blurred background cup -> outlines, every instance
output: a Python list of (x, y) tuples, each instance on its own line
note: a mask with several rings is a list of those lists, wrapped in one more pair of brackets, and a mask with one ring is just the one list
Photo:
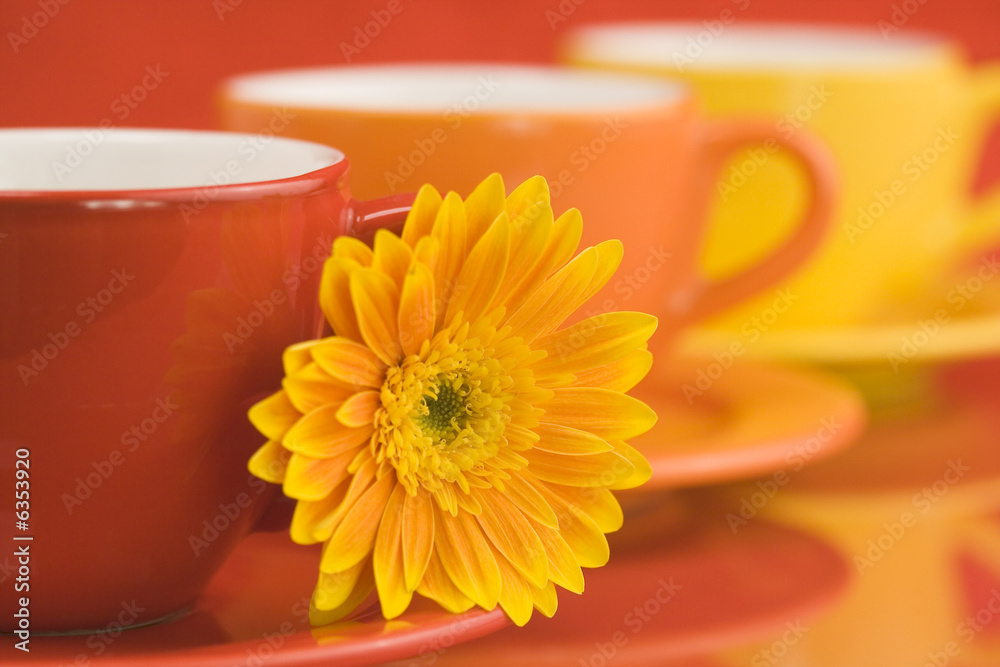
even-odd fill
[[(827, 152), (805, 132), (783, 137), (773, 124), (734, 119), (708, 121), (700, 115), (692, 90), (683, 84), (642, 77), (538, 66), (409, 64), (327, 68), (256, 73), (230, 79), (219, 95), (222, 127), (240, 132), (259, 127), (277, 110), (289, 119), (282, 134), (340, 146), (355, 158), (354, 188), (362, 196), (379, 196), (429, 183), (440, 189), (467, 194), (490, 172), (500, 172), (509, 188), (538, 173), (548, 180), (555, 213), (575, 206), (584, 215), (584, 244), (617, 237), (624, 242), (625, 256), (617, 277), (591, 302), (592, 314), (614, 310), (642, 310), (661, 316), (655, 344), (662, 346), (685, 324), (721, 311), (778, 282), (806, 261), (823, 236), (830, 216), (836, 177)], [(729, 157), (748, 146), (757, 152), (787, 154), (798, 163), (799, 180), (789, 184), (786, 196), (803, 203), (788, 235), (736, 275), (721, 281), (704, 280), (699, 265), (706, 211), (715, 194), (719, 171)], [(749, 227), (768, 227), (769, 220), (757, 215)]]
[(263, 134), (93, 128), (88, 129), (0, 129), (0, 441), (4, 455), (0, 472), (18, 494), (12, 515), (6, 511), (2, 535), (8, 545), (27, 550), (28, 583), (2, 598), (0, 632), (23, 629), (19, 615), (27, 609), (31, 632), (75, 632), (148, 624), (190, 606), (234, 546), (252, 528), (268, 497), (267, 485), (247, 472), (247, 460), (263, 440), (245, 416), (252, 403), (280, 388), (284, 347), (319, 334), (322, 321), (315, 288), (334, 237), (402, 219), (407, 197), (360, 203), (350, 198), (348, 161), (338, 149)]
[[(882, 321), (899, 312), (919, 311), (923, 290), (952, 262), (1000, 236), (1000, 190), (972, 199), (969, 192), (989, 124), (1000, 114), (1000, 66), (969, 67), (955, 44), (930, 36), (881, 32), (875, 29), (768, 24), (730, 24), (663, 23), (592, 24), (569, 31), (561, 47), (561, 60), (578, 66), (683, 78), (697, 90), (710, 118), (749, 113), (771, 117), (779, 135), (790, 139), (809, 129), (824, 140), (835, 154), (845, 180), (838, 215), (822, 248), (809, 267), (787, 285), (796, 300), (771, 326), (772, 330), (833, 327)], [(801, 192), (801, 177), (782, 155), (756, 156), (748, 152), (735, 157), (718, 183), (722, 199), (714, 213), (705, 262), (710, 275), (724, 275), (739, 269), (791, 234), (803, 200), (788, 193)], [(757, 299), (721, 318), (719, 327), (735, 329), (768, 304)]]

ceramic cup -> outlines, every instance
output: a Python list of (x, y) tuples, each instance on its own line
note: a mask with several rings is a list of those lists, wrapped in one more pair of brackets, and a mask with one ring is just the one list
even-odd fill
[[(680, 78), (696, 88), (710, 117), (750, 113), (774, 118), (773, 129), (787, 139), (812, 130), (833, 150), (843, 173), (843, 192), (831, 232), (809, 266), (789, 283), (790, 303), (759, 332), (878, 323), (896, 312), (914, 312), (924, 298), (923, 289), (962, 255), (1000, 236), (1000, 188), (973, 200), (968, 192), (989, 123), (1000, 113), (1000, 66), (969, 67), (955, 45), (934, 37), (856, 29), (793, 25), (743, 24), (731, 12), (725, 22), (586, 25), (567, 34), (560, 56), (565, 62), (584, 67)], [(726, 275), (767, 252), (791, 234), (802, 202), (788, 195), (802, 179), (782, 155), (738, 154), (717, 181), (722, 200), (713, 216), (713, 234), (707, 243), (706, 267), (711, 275)], [(772, 299), (760, 298), (728, 312), (718, 327), (737, 332), (772, 307)]]
[(281, 353), (287, 345), (318, 335), (323, 320), (317, 304), (317, 281), (334, 237), (401, 220), (407, 209), (407, 197), (363, 203), (350, 198), (348, 161), (338, 149), (266, 134), (94, 129), (0, 129), (0, 452), (4, 494), (2, 530), (8, 576), (0, 600), (0, 632), (57, 632), (107, 630), (153, 622), (190, 606), (233, 547), (251, 529), (265, 502), (268, 486), (248, 473), (245, 462), (262, 441), (245, 416), (252, 403), (281, 387)]
[[(466, 195), (490, 172), (500, 172), (509, 188), (538, 173), (548, 179), (555, 213), (579, 207), (584, 219), (584, 245), (610, 238), (622, 239), (626, 253), (617, 277), (583, 309), (586, 316), (613, 310), (642, 310), (661, 316), (656, 340), (661, 346), (686, 324), (724, 309), (781, 280), (806, 261), (825, 233), (835, 186), (834, 168), (824, 149), (804, 132), (785, 139), (771, 124), (737, 119), (709, 121), (701, 116), (692, 90), (684, 85), (643, 77), (581, 72), (543, 66), (413, 64), (331, 68), (251, 74), (228, 81), (220, 92), (221, 123), (227, 129), (244, 131), (262, 126), (276, 106), (289, 118), (282, 134), (325, 143), (336, 142), (357, 159), (354, 186), (364, 196), (383, 195), (427, 183)], [(707, 282), (698, 271), (706, 211), (715, 194), (719, 169), (732, 155), (748, 145), (760, 151), (787, 153), (801, 162), (802, 179), (784, 194), (804, 203), (792, 234), (764, 257), (732, 278)]]

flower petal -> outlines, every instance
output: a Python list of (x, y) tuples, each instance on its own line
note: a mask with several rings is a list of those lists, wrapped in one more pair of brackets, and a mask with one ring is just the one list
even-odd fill
[(358, 325), (365, 343), (385, 364), (392, 365), (398, 361), (402, 352), (400, 345), (397, 321), (399, 304), (399, 295), (398, 288), (389, 277), (372, 269), (360, 269), (352, 274), (350, 280), (350, 290)]
[(419, 189), (411, 208), (407, 216), (402, 233), (402, 240), (412, 248), (416, 248), (418, 241), (422, 238), (428, 237), (431, 233), (436, 215), (442, 204), (442, 197), (433, 186), (426, 184)]
[(435, 220), (432, 236), (438, 242), (439, 252), (432, 269), (434, 276), (440, 318), (437, 323), (437, 328), (441, 328), (444, 312), (443, 308), (454, 296), (457, 277), (466, 258), (466, 219), (464, 206), (460, 197), (455, 192), (449, 192), (445, 198)]
[(285, 391), (279, 391), (253, 405), (248, 412), (248, 418), (255, 428), (270, 440), (280, 441), (291, 427), (302, 417), (302, 413), (293, 405)]
[(325, 339), (321, 344), (311, 348), (311, 353), (316, 362), (324, 371), (353, 387), (362, 387), (379, 388), (384, 380), (386, 364), (366, 346), (339, 336)]
[(403, 516), (404, 499), (407, 494), (402, 484), (396, 484), (388, 500), (382, 516), (375, 542), (373, 558), (373, 570), (384, 617), (390, 619), (397, 617), (409, 606), (413, 593), (405, 584), (402, 544)]
[(287, 376), (282, 380), (282, 386), (296, 410), (303, 414), (309, 413), (320, 407), (334, 403), (338, 404), (342, 402), (352, 394), (352, 390), (343, 382), (331, 376), (321, 369), (317, 363), (311, 362), (295, 373)]
[(376, 411), (381, 406), (380, 393), (375, 390), (369, 390), (353, 394), (341, 404), (336, 413), (336, 419), (342, 424), (349, 427), (358, 428), (373, 422)]
[(324, 600), (324, 593), (318, 584), (310, 604), (309, 613), (310, 624), (315, 627), (336, 623), (354, 612), (358, 607), (370, 594), (374, 589), (374, 580), (371, 566), (366, 563), (362, 569), (357, 581), (345, 601), (338, 607), (328, 610), (321, 610), (315, 604)]
[(559, 331), (540, 337), (533, 343), (532, 348), (544, 350), (547, 354), (545, 358), (533, 364), (532, 368), (538, 372), (557, 371), (576, 373), (615, 362), (636, 350), (644, 347), (657, 326), (657, 317), (643, 313), (633, 312), (614, 312), (594, 316)]
[[(523, 304), (525, 300), (539, 288), (546, 279), (572, 259), (579, 245), (582, 234), (582, 218), (578, 210), (570, 209), (555, 221), (547, 241), (534, 266), (522, 274), (518, 274), (514, 282), (502, 286), (495, 303), (506, 307), (508, 312), (514, 312)], [(513, 277), (512, 271), (508, 271), (508, 277)]]
[(395, 475), (385, 475), (369, 487), (346, 513), (330, 539), (320, 564), (320, 570), (324, 572), (338, 572), (353, 566), (370, 554), (373, 549), (380, 521), (391, 493), (396, 485)]
[(533, 598), (529, 585), (524, 579), (500, 553), (494, 547), (494, 556), (499, 568), (501, 579), (501, 586), (499, 604), (507, 615), (517, 626), (522, 627), (530, 620), (533, 609)]
[(356, 566), (340, 572), (332, 573), (320, 572), (318, 582), (313, 595), (312, 602), (316, 609), (326, 611), (336, 609), (346, 602), (355, 588), (368, 563), (360, 562)]
[(544, 546), (548, 560), (550, 581), (572, 592), (579, 594), (583, 592), (585, 584), (584, 577), (579, 563), (575, 554), (558, 530), (532, 522), (533, 528)]
[(323, 341), (318, 340), (311, 340), (294, 344), (286, 348), (282, 357), (285, 375), (292, 375), (313, 361), (310, 351), (310, 349)]
[(433, 276), (429, 268), (422, 263), (414, 262), (405, 277), (402, 285), (398, 317), (398, 331), (404, 355), (416, 354), (424, 342), (431, 340), (434, 334), (436, 308)]
[(444, 320), (447, 324), (459, 312), (463, 313), (466, 321), (475, 322), (490, 307), (503, 279), (508, 262), (510, 249), (508, 223), (505, 213), (501, 215), (478, 241), (469, 254), (457, 278), (453, 298), (448, 305)]
[(545, 410), (545, 414), (540, 421), (544, 423), (570, 424), (579, 429), (588, 431), (606, 440), (632, 438), (647, 431), (656, 423), (656, 413), (638, 399), (611, 390), (589, 387), (553, 388), (553, 398), (541, 406)]
[(394, 234), (384, 229), (378, 229), (375, 235), (372, 268), (377, 271), (388, 275), (399, 288), (402, 284), (403, 278), (409, 269), (412, 257), (412, 249)]
[(617, 441), (613, 440), (609, 443), (615, 448), (615, 452), (621, 456), (629, 460), (634, 469), (632, 475), (613, 484), (609, 488), (619, 490), (635, 488), (647, 482), (652, 477), (652, 469), (650, 464), (646, 458), (634, 448), (623, 441)]
[(501, 584), (499, 570), (488, 543), (475, 519), (464, 512), (459, 512), (457, 516), (439, 510), (435, 517), (435, 550), (448, 576), (459, 590), (484, 609), (493, 609), (498, 602)]
[(353, 308), (349, 285), (350, 274), (360, 266), (352, 260), (331, 258), (325, 262), (321, 282), (319, 299), (321, 308), (326, 318), (336, 335), (347, 339), (360, 342), (362, 339)]
[(531, 526), (514, 504), (510, 503), (502, 494), (494, 490), (484, 490), (476, 493), (482, 510), (476, 519), (483, 532), (493, 545), (521, 574), (538, 587), (544, 586), (548, 578), (548, 565), (545, 548)]
[(405, 582), (407, 590), (416, 590), (428, 566), (433, 550), (435, 529), (434, 512), (431, 499), (419, 489), (416, 495), (406, 495), (403, 506), (403, 551)]
[(506, 322), (511, 328), (511, 335), (520, 337), (530, 343), (539, 336), (550, 332), (561, 324), (580, 304), (580, 297), (589, 284), (597, 268), (598, 254), (593, 247), (582, 253), (542, 284)]
[(646, 350), (637, 350), (614, 363), (578, 372), (574, 380), (570, 382), (568, 386), (588, 386), (597, 387), (624, 393), (629, 391), (645, 378), (652, 366), (653, 360), (652, 354)]
[(509, 479), (504, 482), (504, 492), (512, 503), (516, 505), (527, 517), (541, 524), (554, 529), (558, 528), (558, 519), (554, 511), (535, 487), (524, 479), (521, 473), (512, 471)]
[[(552, 507), (559, 519), (558, 535), (570, 548), (580, 566), (589, 568), (600, 567), (607, 563), (610, 555), (607, 539), (595, 521), (585, 514), (582, 510), (567, 502), (549, 489), (547, 485), (536, 482), (536, 487)], [(536, 528), (541, 539), (546, 540), (540, 530)], [(550, 546), (546, 543), (547, 552)]]
[(292, 454), (282, 446), (280, 442), (273, 440), (269, 440), (252, 455), (248, 463), (248, 469), (253, 475), (270, 483), (281, 484), (285, 479), (288, 462)]
[(569, 504), (578, 507), (594, 521), (603, 532), (608, 533), (618, 531), (623, 524), (623, 513), (620, 505), (611, 491), (604, 488), (579, 488), (557, 485), (549, 485), (549, 489)]
[(467, 227), (466, 252), (470, 250), (497, 218), (501, 214), (505, 212), (505, 191), (502, 177), (497, 173), (493, 173), (477, 185), (473, 191), (465, 200)]
[(286, 434), (282, 442), (286, 448), (294, 452), (318, 459), (326, 459), (338, 456), (346, 451), (354, 449), (360, 444), (370, 438), (375, 428), (371, 423), (355, 428), (346, 426), (336, 419), (340, 404), (332, 404), (320, 407), (301, 418)]
[(627, 459), (613, 451), (594, 454), (568, 456), (544, 451), (536, 448), (524, 453), (524, 457), (529, 461), (528, 471), (541, 481), (579, 487), (610, 487), (623, 482), (633, 475), (634, 467)]
[(554, 585), (551, 581), (542, 589), (538, 589), (528, 586), (531, 590), (534, 607), (545, 616), (549, 618), (553, 617), (557, 609), (557, 593)]
[(534, 444), (534, 448), (545, 452), (570, 456), (577, 456), (589, 454), (597, 454), (612, 451), (613, 447), (601, 438), (591, 433), (560, 424), (544, 423), (533, 429), (540, 439)]
[(328, 521), (330, 517), (338, 511), (346, 495), (349, 485), (345, 479), (325, 497), (316, 501), (299, 500), (296, 504), (289, 531), (292, 540), (298, 544), (308, 545), (323, 541), (328, 537), (321, 534), (317, 537), (317, 527), (322, 523)]
[(432, 553), (427, 565), (425, 573), (417, 589), (418, 593), (437, 602), (447, 611), (454, 614), (463, 613), (474, 606), (475, 602), (459, 590), (445, 570), (437, 553)]
[(359, 239), (348, 235), (343, 235), (336, 238), (333, 243), (332, 250), (332, 257), (340, 259), (347, 259), (352, 260), (362, 267), (371, 267), (373, 259), (373, 253), (372, 249)]
[(286, 496), (300, 500), (317, 501), (327, 497), (348, 475), (348, 466), (355, 455), (353, 451), (348, 450), (339, 456), (329, 459), (319, 459), (296, 453), (290, 456), (283, 484), (283, 492)]

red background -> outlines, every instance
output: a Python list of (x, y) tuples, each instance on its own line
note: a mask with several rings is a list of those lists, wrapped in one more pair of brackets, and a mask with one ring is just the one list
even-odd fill
[[(0, 0), (0, 126), (33, 125), (96, 125), (106, 118), (120, 126), (213, 127), (213, 92), (221, 80), (234, 73), (271, 68), (345, 63), (341, 42), (352, 43), (356, 28), (372, 20), (371, 11), (385, 10), (390, 1), (398, 2), (401, 10), (351, 62), (360, 63), (401, 60), (462, 60), (551, 61), (558, 38), (573, 23), (640, 18), (713, 19), (736, 0), (484, 0), (61, 0)], [(890, 21), (896, 5), (915, 10), (901, 30), (932, 29), (962, 42), (974, 61), (1000, 59), (1000, 0), (751, 0), (739, 20), (807, 20), (875, 26), (880, 20)], [(169, 74), (124, 120), (111, 109), (114, 102), (142, 81), (147, 65)], [(55, 13), (33, 36), (12, 46), (11, 35), (23, 32), (27, 20), (47, 7)], [(561, 7), (573, 12), (553, 28), (546, 11), (558, 13)], [(988, 172), (1000, 173), (1000, 150), (992, 149)]]

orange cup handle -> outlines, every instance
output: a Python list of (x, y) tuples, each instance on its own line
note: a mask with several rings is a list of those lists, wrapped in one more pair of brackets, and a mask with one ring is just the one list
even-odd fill
[(415, 193), (401, 193), (364, 201), (352, 199), (346, 211), (345, 233), (369, 242), (377, 230), (383, 228), (399, 233), (415, 199)]
[(773, 142), (772, 146), (787, 149), (801, 161), (808, 179), (809, 203), (794, 232), (785, 243), (750, 268), (722, 280), (708, 281), (692, 272), (696, 276), (687, 288), (679, 292), (680, 300), (674, 304), (676, 310), (686, 321), (695, 322), (718, 313), (749, 298), (782, 280), (802, 265), (817, 250), (831, 223), (839, 194), (839, 178), (835, 160), (828, 148), (809, 132), (802, 130), (788, 136), (780, 136), (774, 123), (751, 121), (721, 121), (708, 124), (704, 140), (702, 168), (695, 183), (698, 202), (704, 207), (697, 219), (708, 224), (707, 206), (719, 174), (736, 151), (752, 145)]

